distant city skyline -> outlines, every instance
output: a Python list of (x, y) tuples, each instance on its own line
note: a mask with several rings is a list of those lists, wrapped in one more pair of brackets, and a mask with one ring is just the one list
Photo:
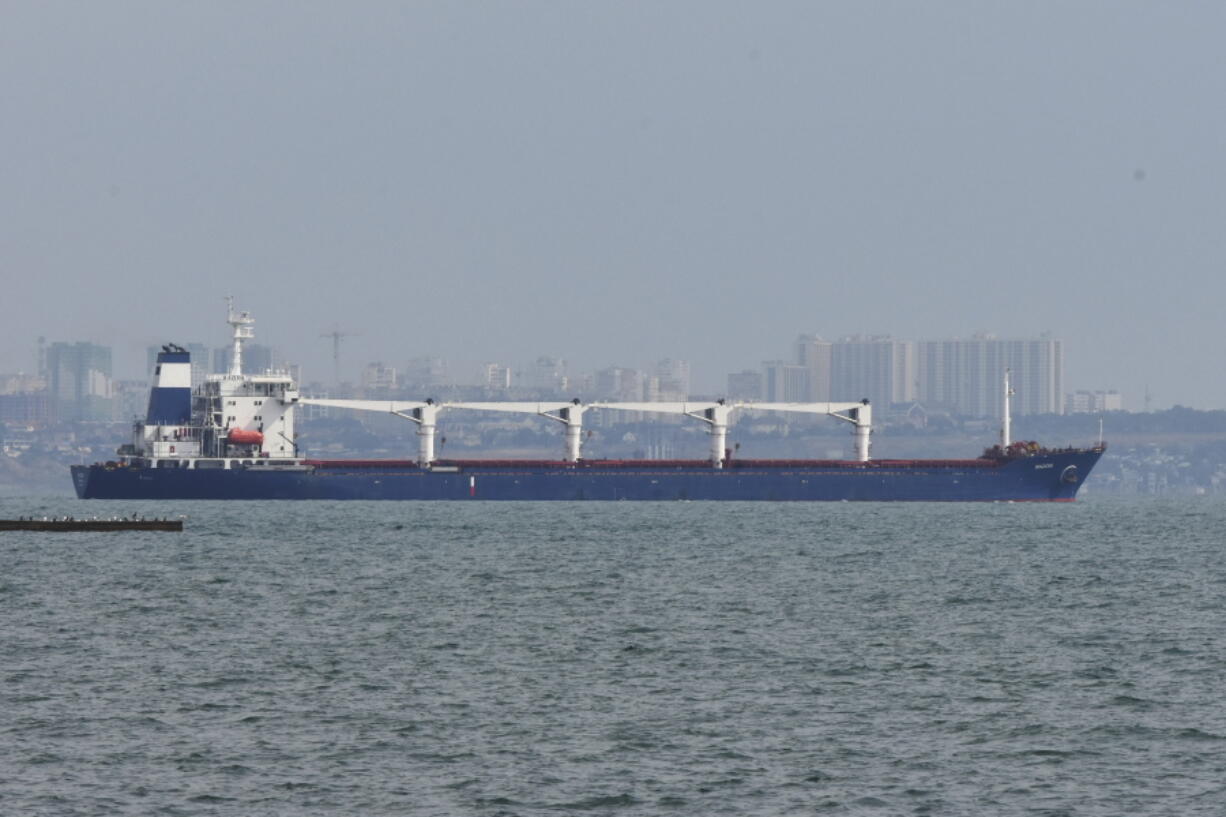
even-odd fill
[[(661, 361), (674, 359), (659, 355), (649, 362), (587, 365), (542, 354), (525, 361), (495, 360), (493, 355), (473, 360), (459, 360), (443, 356), (409, 357), (397, 356), (394, 350), (388, 350), (380, 360), (350, 359), (351, 352), (341, 352), (342, 383), (361, 385), (369, 375), (364, 370), (375, 364), (396, 369), (398, 382), (405, 383), (413, 367), (431, 359), (446, 370), (446, 378), (437, 382), (455, 385), (477, 385), (488, 382), (492, 365), (500, 378), (511, 379), (517, 387), (530, 383), (543, 384), (534, 370), (542, 360), (560, 361), (573, 374), (576, 385), (583, 375), (590, 378), (600, 371), (619, 367), (647, 373)], [(291, 366), (297, 374), (305, 374), (305, 382), (331, 386), (335, 372), (330, 354), (323, 358), (316, 356), (314, 368), (303, 366), (295, 355), (278, 344), (257, 342), (246, 345), (252, 354), (245, 369), (252, 371), (263, 368)], [(1178, 405), (1193, 407), (1188, 400), (1172, 399), (1164, 402), (1147, 386), (1135, 394), (1098, 378), (1082, 384), (1071, 380), (1065, 374), (1063, 386), (1051, 392), (1063, 394), (1062, 401), (1074, 392), (1101, 395), (1111, 394), (1110, 405), (1120, 400), (1129, 411), (1153, 410)], [(191, 341), (184, 343), (193, 353), (193, 385), (197, 385), (206, 373), (224, 371), (228, 366), (231, 340), (220, 331), (213, 344)], [(833, 341), (826, 341), (825, 336), (801, 332), (799, 337), (819, 338), (828, 343), (871, 338), (916, 344), (980, 342), (985, 339), (1038, 341), (1041, 337), (1001, 337), (993, 332), (979, 330), (964, 338), (956, 337), (915, 339), (899, 338), (888, 333), (832, 335)], [(147, 378), (149, 362), (161, 342), (139, 348), (133, 346), (114, 354), (114, 379), (129, 381)], [(728, 378), (735, 370), (718, 372), (681, 361), (694, 371), (688, 379), (693, 394), (721, 395), (730, 394)], [(51, 343), (85, 343), (116, 348), (92, 339), (49, 340), (45, 334), (30, 341), (27, 366), (0, 371), (1, 376), (37, 376), (39, 360)], [(759, 362), (740, 371), (755, 371), (769, 381), (768, 364), (801, 365), (790, 357), (770, 357), (771, 352), (798, 352), (795, 340), (759, 350)], [(750, 360), (756, 355), (747, 352), (741, 359)], [(842, 399), (833, 390), (828, 399)], [(1042, 332), (1043, 338), (1052, 338), (1051, 332)], [(199, 353), (202, 349), (206, 356), (201, 364)], [(1072, 369), (1079, 370), (1075, 354)]]
[[(244, 350), (244, 370), (253, 373), (288, 367), (304, 387), (327, 393), (339, 388), (354, 395), (426, 393), (432, 389), (481, 388), (493, 393), (581, 396), (585, 399), (648, 400), (685, 400), (698, 395), (772, 401), (828, 401), (866, 398), (881, 407), (919, 405), (967, 416), (997, 416), (1001, 410), (1001, 376), (1009, 368), (1015, 388), (1014, 412), (1019, 415), (1124, 409), (1126, 401), (1117, 390), (1066, 389), (1063, 342), (1055, 338), (1004, 339), (982, 333), (971, 339), (912, 340), (883, 335), (854, 335), (831, 340), (806, 332), (795, 340), (793, 359), (765, 359), (758, 368), (726, 373), (723, 387), (704, 392), (694, 387), (690, 362), (673, 358), (660, 358), (648, 366), (606, 366), (593, 370), (579, 370), (563, 359), (540, 355), (530, 364), (487, 362), (469, 372), (438, 356), (417, 357), (401, 362), (370, 361), (352, 372), (342, 367), (343, 383), (310, 376), (273, 346), (247, 341)], [(130, 380), (113, 370), (111, 348), (85, 342), (45, 344), (45, 336), (39, 339), (37, 379), (8, 374), (8, 381), (27, 384), (20, 391), (46, 387), (51, 393), (51, 408), (63, 415), (68, 382), (90, 382), (89, 395), (109, 397), (130, 390), (142, 380)], [(229, 371), (231, 343), (214, 347), (191, 341), (179, 344), (192, 356), (192, 385), (197, 388), (208, 374)], [(163, 345), (146, 347), (142, 376), (148, 376)], [(95, 408), (84, 412), (99, 420), (108, 412)], [(73, 401), (83, 402), (82, 387), (76, 384)], [(106, 359), (104, 365), (83, 364), (86, 349), (90, 361)]]
[(5, 101), (6, 149), (0, 155), (0, 264), (5, 274), (0, 371), (30, 370), (35, 336), (111, 346), (120, 378), (138, 377), (144, 348), (170, 340), (220, 345), (225, 294), (258, 316), (257, 342), (281, 349), (318, 380), (332, 380), (332, 332), (345, 331), (340, 354), (351, 379), (369, 362), (439, 357), (474, 368), (495, 360), (530, 366), (540, 355), (565, 360), (578, 372), (621, 366), (647, 371), (660, 356), (691, 363), (694, 390), (715, 393), (729, 373), (791, 358), (796, 333), (968, 339), (981, 330), (1007, 338), (1052, 335), (1065, 343), (1067, 388), (1119, 391), (1130, 406), (1226, 408), (1226, 379), (1218, 375), (1226, 244), (1220, 216), (1226, 181), (1226, 75), (1220, 64), (1226, 5), (1121, 1), (1068, 4), (841, 4), (680, 0), (664, 4), (396, 3), (286, 7), (275, 3), (140, 4), (119, 0), (103, 4), (16, 3), (6, 6), (0, 92)]

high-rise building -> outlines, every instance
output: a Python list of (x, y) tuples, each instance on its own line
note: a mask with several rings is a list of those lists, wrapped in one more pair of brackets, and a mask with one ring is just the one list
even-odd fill
[(545, 394), (558, 395), (567, 391), (569, 384), (569, 379), (567, 373), (567, 362), (563, 359), (546, 356), (540, 356), (529, 368), (526, 380), (529, 387)]
[(616, 401), (631, 402), (644, 400), (644, 380), (643, 373), (638, 370), (620, 367), (609, 367), (595, 373), (595, 389), (599, 397)]
[(816, 335), (802, 333), (796, 343), (796, 362), (808, 371), (808, 383), (807, 400), (815, 402), (831, 402), (832, 368), (833, 344)]
[(689, 361), (669, 359), (661, 359), (657, 364), (654, 375), (658, 380), (658, 399), (666, 401), (684, 401), (688, 399), (691, 387), (690, 366)]
[(149, 398), (149, 382), (144, 380), (116, 380), (113, 385), (113, 391), (112, 420), (119, 422), (129, 422), (139, 418), (143, 418), (147, 414)]
[(46, 389), (36, 391), (24, 391), (4, 393), (0, 394), (0, 423), (9, 423), (23, 425), (44, 425), (49, 419), (48, 395)]
[(378, 395), (386, 395), (396, 390), (398, 385), (398, 373), (395, 367), (386, 366), (381, 362), (372, 362), (363, 369), (362, 376), (362, 389), (367, 396)]
[(485, 388), (496, 391), (505, 391), (511, 387), (512, 380), (510, 367), (496, 363), (485, 363), (482, 369), (483, 384)]
[(769, 402), (803, 402), (807, 400), (809, 392), (808, 371), (806, 367), (780, 360), (763, 362), (763, 398)]
[(448, 377), (447, 365), (445, 360), (436, 356), (423, 356), (411, 359), (405, 368), (403, 381), (406, 386), (413, 388), (433, 387), (446, 385)]
[(867, 399), (872, 403), (884, 407), (913, 402), (915, 398), (915, 347), (912, 341), (894, 339), (887, 336), (851, 336), (831, 344), (829, 400), (844, 401)]
[[(1063, 412), (1063, 351), (1061, 341), (1048, 338), (1005, 340), (982, 334), (967, 340), (908, 341), (884, 336), (852, 336), (829, 342), (807, 333), (796, 340), (796, 365), (805, 370), (806, 389), (804, 399), (817, 402), (868, 399), (879, 407), (907, 405), (918, 400), (932, 408), (944, 408), (962, 415), (978, 417), (997, 416), (1001, 413), (1004, 370), (1011, 369), (1014, 393), (1013, 410), (1020, 415)], [(778, 394), (796, 394), (798, 375), (785, 369), (782, 360), (764, 364), (763, 394), (769, 399), (782, 399)]]
[(55, 420), (62, 422), (110, 421), (112, 413), (112, 353), (111, 348), (85, 342), (72, 343), (56, 342), (47, 349), (48, 391), (50, 413)]
[(1065, 414), (1094, 413), (1099, 413), (1123, 410), (1123, 402), (1122, 395), (1117, 391), (1097, 391), (1079, 390), (1066, 395)]
[(917, 398), (929, 408), (941, 408), (957, 412), (962, 391), (960, 346), (958, 341), (922, 341), (917, 344)]
[(18, 373), (0, 375), (0, 394), (14, 394), (44, 391), (47, 386), (44, 376)]
[(999, 417), (1003, 408), (1003, 381), (1005, 370), (1009, 369), (1014, 396), (1011, 402), (1011, 410), (1019, 415), (1064, 413), (1063, 348), (1061, 341), (1048, 338), (1007, 340), (981, 334), (967, 340), (920, 341), (917, 345), (917, 398), (928, 406), (946, 408), (964, 416), (981, 417)]
[[(44, 425), (48, 420), (48, 406), (47, 383), (45, 377), (35, 374), (12, 374), (0, 375), (0, 422), (27, 425)], [(45, 370), (45, 359), (41, 366)]]
[(730, 400), (761, 400), (763, 396), (763, 375), (762, 371), (744, 370), (743, 371), (727, 374), (727, 390), (726, 397)]

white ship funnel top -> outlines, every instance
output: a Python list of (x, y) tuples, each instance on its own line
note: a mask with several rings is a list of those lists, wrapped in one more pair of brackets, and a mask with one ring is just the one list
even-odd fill
[(191, 421), (191, 373), (190, 354), (183, 348), (174, 344), (168, 344), (163, 346), (157, 357), (153, 385), (150, 394), (146, 418), (146, 425), (188, 425)]

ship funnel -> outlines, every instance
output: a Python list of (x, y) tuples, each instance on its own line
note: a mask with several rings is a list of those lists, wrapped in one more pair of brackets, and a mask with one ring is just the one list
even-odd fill
[(157, 357), (153, 385), (150, 394), (146, 419), (146, 425), (189, 425), (191, 418), (191, 371), (190, 354), (183, 348), (174, 344), (166, 344)]

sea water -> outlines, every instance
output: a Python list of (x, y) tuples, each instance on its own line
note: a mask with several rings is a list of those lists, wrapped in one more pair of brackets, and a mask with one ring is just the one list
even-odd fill
[(184, 533), (0, 533), (0, 731), (0, 813), (18, 815), (840, 815), (1221, 815), (1226, 811), (1226, 503), (1215, 499), (1086, 500), (1073, 504), (947, 504), (123, 502), (5, 499), (0, 515), (186, 516)]

